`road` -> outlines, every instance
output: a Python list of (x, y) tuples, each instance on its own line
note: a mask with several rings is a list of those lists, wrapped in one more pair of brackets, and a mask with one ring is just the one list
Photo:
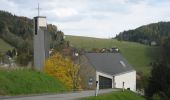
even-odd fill
[[(22, 96), (8, 96), (0, 97), (0, 100), (76, 100), (76, 99), (90, 96), (94, 96), (95, 95), (95, 91), (94, 90), (90, 90), (88, 91), (82, 91), (69, 93), (57, 94), (50, 94), (38, 95)], [(99, 90), (99, 94), (109, 93), (113, 91), (119, 91), (115, 89), (106, 89), (104, 90)]]

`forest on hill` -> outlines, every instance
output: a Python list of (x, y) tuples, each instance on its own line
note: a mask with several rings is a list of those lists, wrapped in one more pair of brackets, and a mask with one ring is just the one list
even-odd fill
[(159, 23), (155, 23), (147, 25), (142, 26), (133, 30), (130, 30), (119, 33), (116, 37), (117, 39), (121, 40), (130, 41), (137, 42), (145, 44), (149, 44), (147, 45), (151, 44), (152, 41), (155, 41), (157, 44), (158, 45), (162, 44), (164, 42), (164, 38), (165, 39), (170, 36), (170, 22), (157, 22)]
[[(0, 11), (0, 38), (4, 40), (4, 41), (8, 43), (12, 46), (15, 47), (16, 50), (13, 51), (17, 51), (18, 55), (17, 60), (20, 64), (25, 65), (27, 65), (29, 61), (32, 61), (33, 57), (33, 19), (30, 19), (26, 17), (21, 16), (17, 16), (8, 12), (4, 11)], [(57, 26), (50, 24), (48, 24), (47, 27), (49, 34), (50, 32), (51, 38), (50, 43), (50, 47), (57, 48), (59, 48), (59, 45), (64, 43), (64, 38), (63, 40), (64, 34), (62, 31), (58, 30)], [(8, 55), (10, 52), (12, 51), (8, 51)], [(0, 52), (2, 52), (1, 50)]]

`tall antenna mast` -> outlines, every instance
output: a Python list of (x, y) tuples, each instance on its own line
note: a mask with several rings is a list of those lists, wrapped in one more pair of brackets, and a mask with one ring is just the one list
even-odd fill
[(40, 12), (39, 2), (38, 5), (38, 17)]

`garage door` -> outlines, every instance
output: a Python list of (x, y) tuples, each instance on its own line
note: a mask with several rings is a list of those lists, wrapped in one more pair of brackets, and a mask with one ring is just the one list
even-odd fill
[(107, 78), (102, 76), (99, 76), (99, 88), (102, 89), (112, 88), (112, 79)]

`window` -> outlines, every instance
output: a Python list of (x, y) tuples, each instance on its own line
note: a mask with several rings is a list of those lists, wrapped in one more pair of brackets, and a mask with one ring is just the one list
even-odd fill
[(120, 61), (120, 64), (124, 67), (126, 67), (126, 64), (122, 61)]

